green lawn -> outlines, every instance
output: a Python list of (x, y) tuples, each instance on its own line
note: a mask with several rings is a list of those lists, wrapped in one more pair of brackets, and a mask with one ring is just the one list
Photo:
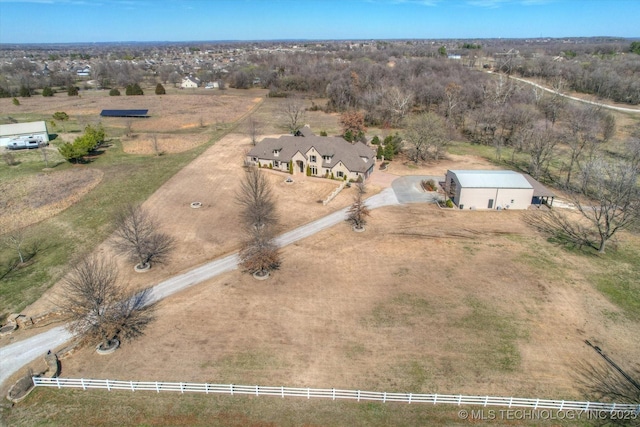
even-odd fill
[[(459, 426), (486, 426), (507, 425), (530, 426), (541, 425), (541, 420), (521, 420), (509, 421), (500, 419), (500, 408), (489, 408), (446, 405), (337, 401), (316, 399), (238, 396), (167, 393), (90, 390), (86, 391), (77, 390), (36, 389), (27, 399), (10, 410), (5, 408), (1, 414), (6, 425), (35, 426), (88, 426), (231, 426), (235, 427), (256, 426), (359, 426), (365, 427), (386, 426), (419, 426), (436, 425)], [(582, 422), (568, 422), (564, 420), (542, 421), (546, 425), (589, 425)], [(484, 420), (478, 416), (484, 408)], [(475, 411), (475, 419), (471, 418), (471, 411)], [(462, 418), (466, 412), (470, 418)], [(491, 420), (491, 410), (495, 419)]]

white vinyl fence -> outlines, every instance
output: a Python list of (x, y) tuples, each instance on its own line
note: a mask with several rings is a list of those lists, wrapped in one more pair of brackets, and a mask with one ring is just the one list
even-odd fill
[(33, 377), (34, 386), (42, 387), (95, 389), (166, 392), (178, 392), (183, 393), (192, 392), (218, 394), (289, 397), (336, 399), (389, 402), (442, 404), (492, 406), (514, 408), (547, 409), (554, 409), (560, 411), (574, 410), (579, 411), (628, 411), (640, 415), (640, 404), (626, 404), (591, 402), (522, 398), (506, 397), (430, 394), (375, 392), (369, 391), (330, 389), (279, 387), (179, 382), (152, 382), (91, 379), (49, 378), (39, 377)]

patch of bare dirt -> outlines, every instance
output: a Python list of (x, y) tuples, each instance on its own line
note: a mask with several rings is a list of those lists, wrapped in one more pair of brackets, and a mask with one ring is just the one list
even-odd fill
[(33, 176), (22, 177), (0, 182), (0, 194), (12, 194), (11, 198), (0, 198), (0, 229), (9, 231), (33, 224), (55, 215), (73, 204), (99, 184), (103, 175), (102, 171), (89, 168), (78, 168), (59, 172), (55, 171), (43, 172)]
[(185, 135), (163, 134), (140, 134), (135, 136), (135, 138), (123, 138), (122, 143), (124, 152), (131, 154), (156, 154), (160, 153), (169, 154), (187, 151), (208, 141), (211, 135), (203, 133), (198, 134), (197, 133)]

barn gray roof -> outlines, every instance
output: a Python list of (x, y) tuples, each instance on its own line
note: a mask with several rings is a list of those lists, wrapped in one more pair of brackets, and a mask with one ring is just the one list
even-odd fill
[[(307, 159), (306, 153), (313, 147), (322, 156), (328, 156), (332, 159), (328, 162), (318, 158), (318, 166), (331, 168), (341, 161), (350, 172), (365, 172), (372, 166), (375, 153), (372, 149), (362, 143), (358, 142), (352, 144), (340, 137), (324, 137), (312, 135), (298, 137), (289, 135), (276, 138), (266, 138), (259, 142), (247, 155), (266, 160), (278, 160), (284, 162), (289, 162), (298, 151)], [(276, 150), (280, 151), (278, 156), (273, 155)]]
[(532, 189), (533, 187), (525, 177), (521, 174), (513, 171), (503, 170), (451, 170), (456, 176), (462, 188), (501, 188), (524, 189)]
[(36, 133), (47, 132), (46, 121), (38, 121), (36, 122), (19, 123), (11, 124), (6, 124), (0, 125), (0, 136), (4, 136), (23, 135)]

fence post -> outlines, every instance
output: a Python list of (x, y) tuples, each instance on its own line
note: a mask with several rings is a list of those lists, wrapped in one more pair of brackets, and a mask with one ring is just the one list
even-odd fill
[(208, 394), (209, 390), (209, 384), (207, 383), (205, 383), (205, 393)]
[(107, 390), (110, 391), (110, 388), (109, 381), (107, 378), (106, 381)]
[(462, 405), (461, 404), (462, 397), (463, 396), (459, 395), (458, 400), (458, 406)]
[(310, 388), (307, 388), (307, 398), (310, 399)]
[(281, 396), (282, 398), (286, 397), (284, 395), (284, 386), (281, 386)]
[(184, 391), (183, 384), (184, 383), (180, 382), (180, 389), (182, 394), (184, 394)]
[(81, 383), (83, 390), (86, 390), (85, 383), (84, 385), (84, 380), (85, 379), (81, 378)]
[(259, 386), (257, 385), (255, 386), (256, 396), (259, 396)]
[(59, 377), (56, 377), (56, 382), (59, 390), (61, 388), (60, 384)]
[(408, 403), (411, 404), (412, 398), (412, 393), (409, 393), (409, 396)]
[(155, 384), (157, 393), (159, 393), (159, 391), (160, 391), (158, 382), (156, 380)]
[(130, 381), (130, 383), (131, 391), (135, 391), (133, 383), (133, 381)]
[(434, 400), (433, 404), (435, 405), (437, 402), (437, 394), (438, 393), (434, 394)]
[(486, 396), (485, 397), (485, 401), (483, 406), (486, 407), (488, 402), (488, 398), (490, 397)]
[(233, 384), (228, 385), (230, 386), (230, 393), (232, 397), (233, 395)]
[(540, 399), (538, 398), (537, 397), (536, 402), (534, 408), (534, 410), (538, 410), (537, 409), (539, 402)]
[(585, 411), (588, 411), (590, 403), (590, 402), (586, 401), (588, 402), (586, 402), (587, 404), (585, 408)]
[(359, 403), (360, 399), (360, 390), (357, 390), (357, 400)]
[(383, 403), (386, 403), (386, 398), (387, 392), (384, 392), (383, 395)]
[(332, 391), (332, 400), (335, 400), (335, 388), (333, 388)]
[(561, 403), (559, 410), (560, 411), (564, 410), (563, 409), (563, 407), (565, 402), (564, 399)]

